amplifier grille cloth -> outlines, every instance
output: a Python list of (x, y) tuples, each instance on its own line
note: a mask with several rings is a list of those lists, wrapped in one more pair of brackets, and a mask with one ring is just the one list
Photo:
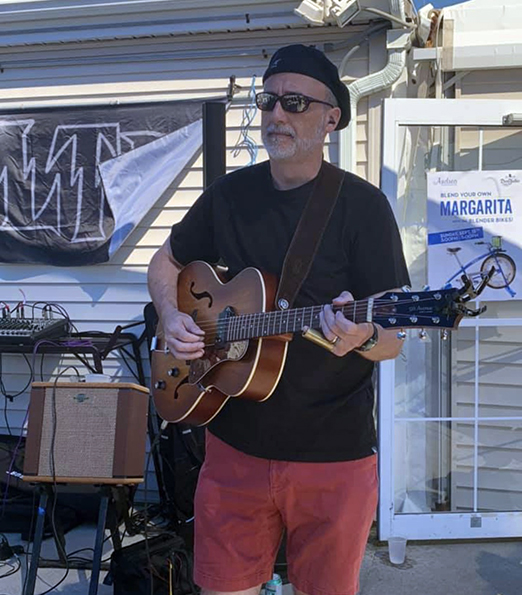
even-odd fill
[[(56, 391), (56, 429), (54, 447), (54, 467), (56, 477), (112, 477), (114, 457), (118, 389), (67, 388), (62, 385)], [(51, 457), (51, 449), (53, 430), (53, 388), (46, 388), (39, 466), (39, 475), (52, 476)]]

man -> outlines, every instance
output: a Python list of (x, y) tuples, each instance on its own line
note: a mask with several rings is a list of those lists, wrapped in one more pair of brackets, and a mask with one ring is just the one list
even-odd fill
[[(200, 474), (195, 503), (195, 579), (206, 594), (225, 593), (258, 594), (261, 584), (270, 578), (284, 527), (287, 532), (288, 577), (297, 592), (312, 595), (356, 595), (359, 571), (377, 502), (376, 438), (372, 413), (374, 400), (371, 378), (374, 362), (397, 356), (402, 343), (395, 332), (371, 323), (355, 324), (327, 305), (321, 315), (322, 331), (332, 345), (329, 351), (298, 336), (290, 343), (284, 372), (272, 397), (261, 404), (232, 398), (208, 427), (206, 460)], [(325, 136), (348, 125), (350, 114), (349, 96), (334, 65), (315, 48), (295, 45), (282, 48), (273, 55), (264, 77), (264, 91), (256, 97), (262, 115), (262, 136), (270, 161), (223, 176), (204, 192), (150, 263), (149, 288), (165, 331), (167, 344), (175, 357), (186, 361), (203, 356), (203, 332), (189, 316), (176, 310), (176, 285), (180, 267), (196, 259), (226, 263), (231, 277), (249, 265), (279, 276), (285, 254), (322, 163)], [(387, 200), (378, 189), (348, 172), (309, 274), (297, 298), (295, 307), (332, 303), (341, 306), (409, 283), (397, 227)]]

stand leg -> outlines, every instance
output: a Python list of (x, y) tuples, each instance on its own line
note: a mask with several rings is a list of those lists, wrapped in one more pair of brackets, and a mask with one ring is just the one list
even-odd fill
[(53, 511), (55, 508), (57, 500), (57, 494), (50, 485), (46, 484), (44, 488), (48, 496), (48, 501), (46, 513), (55, 543), (58, 556), (65, 568), (67, 564), (66, 552), (65, 533), (60, 519), (53, 515)]
[(102, 492), (102, 496), (100, 504), (96, 536), (92, 566), (92, 571), (89, 589), (89, 595), (97, 595), (99, 578), (101, 566), (102, 551), (107, 514), (109, 498), (108, 492), (104, 489)]
[(46, 509), (47, 505), (48, 495), (45, 490), (41, 492), (38, 509), (36, 529), (33, 539), (33, 547), (30, 566), (27, 579), (24, 590), (23, 595), (33, 595), (34, 593), (36, 579), (39, 560), (42, 542)]
[(110, 531), (111, 536), (111, 540), (114, 546), (114, 550), (121, 549), (122, 543), (119, 531), (119, 523), (120, 515), (124, 516), (126, 527), (128, 515), (126, 509), (127, 501), (125, 494), (125, 487), (121, 486), (117, 486), (112, 488), (111, 489), (111, 500), (109, 501), (109, 505), (107, 521), (107, 526)]
[(157, 482), (158, 489), (160, 496), (160, 501), (163, 508), (165, 510), (171, 511), (171, 507), (169, 507), (169, 497), (165, 488), (163, 468), (161, 458), (159, 452), (159, 437), (161, 430), (159, 426), (157, 413), (151, 396), (149, 398), (149, 413), (147, 421), (149, 438), (152, 451), (152, 456)]

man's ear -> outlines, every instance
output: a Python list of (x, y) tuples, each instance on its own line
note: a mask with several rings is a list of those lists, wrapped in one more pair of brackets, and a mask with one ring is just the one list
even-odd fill
[(331, 109), (329, 115), (328, 114), (327, 127), (327, 132), (329, 133), (334, 131), (341, 117), (341, 112), (340, 108), (336, 107), (336, 108)]

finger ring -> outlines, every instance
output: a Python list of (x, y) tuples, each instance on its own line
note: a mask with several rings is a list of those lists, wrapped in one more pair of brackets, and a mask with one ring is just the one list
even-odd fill
[(335, 336), (335, 338), (331, 341), (332, 345), (336, 345), (336, 344), (340, 339), (340, 337), (339, 336)]

